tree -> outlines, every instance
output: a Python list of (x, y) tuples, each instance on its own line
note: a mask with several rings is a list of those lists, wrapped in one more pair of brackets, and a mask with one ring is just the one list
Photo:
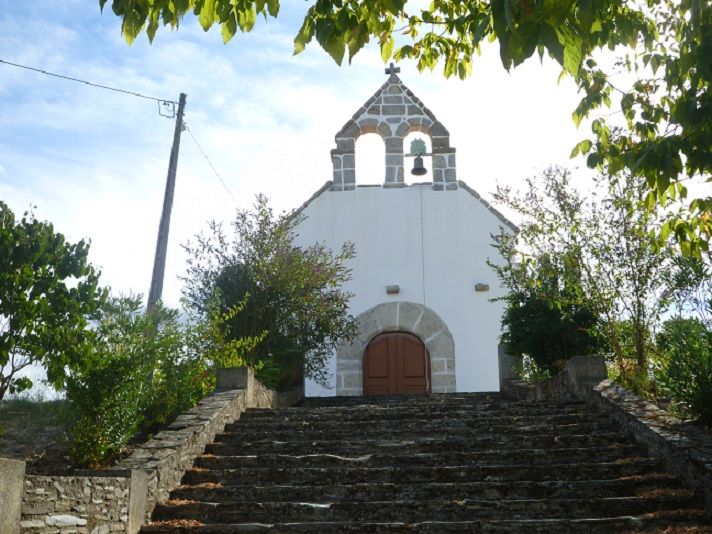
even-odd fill
[(18, 373), (32, 364), (40, 364), (45, 367), (48, 381), (57, 389), (64, 384), (68, 370), (81, 368), (91, 363), (92, 355), (91, 347), (92, 333), (88, 327), (88, 318), (97, 311), (106, 293), (98, 287), (99, 274), (88, 262), (89, 244), (84, 241), (74, 244), (67, 242), (62, 234), (55, 233), (52, 223), (38, 221), (30, 214), (25, 213), (19, 222), (7, 205), (0, 201), (0, 401), (6, 393), (18, 392), (29, 388), (33, 385), (28, 377), (19, 377)]
[[(498, 236), (497, 247), (508, 261), (497, 271), (504, 285), (516, 294), (524, 286), (539, 294), (545, 293), (552, 305), (562, 309), (573, 303), (592, 314), (598, 320), (597, 328), (604, 338), (624, 381), (636, 388), (642, 388), (647, 380), (652, 332), (668, 302), (665, 296), (665, 280), (671, 261), (669, 248), (661, 247), (656, 234), (668, 216), (657, 205), (650, 209), (640, 202), (644, 187), (642, 180), (628, 175), (598, 177), (595, 182), (606, 192), (601, 199), (595, 193), (587, 200), (571, 186), (569, 172), (559, 167), (544, 172), (539, 183), (529, 179), (528, 189), (523, 196), (516, 195), (508, 188), (499, 188), (495, 196), (498, 202), (519, 213), (523, 218), (516, 247), (502, 235)], [(560, 265), (555, 272), (562, 273), (564, 282), (558, 286), (567, 291), (544, 291), (541, 258), (548, 258), (548, 265)]]
[[(378, 41), (383, 59), (414, 59), (421, 70), (442, 64), (444, 75), (464, 78), (471, 73), (473, 58), (484, 42), (498, 40), (503, 67), (510, 70), (536, 54), (552, 56), (577, 83), (583, 97), (573, 116), (577, 124), (603, 105), (611, 107), (613, 95), (626, 121), (624, 126), (611, 127), (604, 116), (593, 121), (594, 140), (586, 139), (576, 146), (573, 154), (588, 154), (587, 164), (613, 176), (623, 169), (647, 181), (648, 203), (665, 203), (669, 197), (685, 197), (687, 193), (683, 180), (709, 181), (712, 170), (712, 63), (712, 4), (699, 0), (468, 0), (434, 0), (423, 10), (404, 0), (318, 0), (309, 6), (294, 42), (294, 51), (299, 54), (314, 37), (339, 65), (347, 54), (350, 60), (371, 39)], [(176, 28), (185, 14), (194, 13), (204, 30), (219, 24), (225, 43), (239, 31), (250, 32), (260, 15), (278, 17), (280, 0), (184, 0), (177, 2), (146, 0), (111, 0), (112, 9), (122, 20), (122, 33), (129, 42), (144, 30), (152, 41), (161, 24)], [(686, 256), (708, 250), (712, 229), (712, 195), (689, 201), (688, 212), (669, 222), (662, 234), (673, 232)], [(597, 63), (599, 52), (605, 48), (626, 53), (613, 69), (602, 70)], [(618, 67), (633, 73), (634, 81), (628, 88), (612, 83)], [(98, 0), (102, 9), (108, 0)]]
[[(269, 207), (265, 196), (258, 196), (253, 210), (239, 210), (232, 225), (234, 234), (229, 237), (218, 223), (210, 223), (210, 234), (196, 236), (196, 242), (184, 246), (189, 256), (184, 296), (189, 307), (199, 314), (214, 315), (216, 305), (224, 320), (220, 324), (226, 342), (243, 338), (256, 340), (256, 344), (242, 345), (239, 359), (256, 368), (256, 375), (273, 387), (285, 387), (301, 376), (302, 371), (306, 377), (322, 382), (327, 378), (325, 363), (340, 339), (350, 339), (355, 333), (355, 324), (348, 312), (348, 304), (351, 294), (342, 290), (341, 286), (350, 279), (350, 270), (345, 264), (354, 254), (353, 245), (347, 243), (336, 254), (321, 243), (303, 249), (294, 245), (294, 229), (300, 220), (299, 216), (275, 215)], [(238, 313), (232, 313), (236, 305), (240, 308)]]
[(526, 355), (534, 361), (537, 369), (551, 374), (562, 370), (570, 357), (595, 354), (600, 350), (601, 344), (597, 331), (598, 317), (582, 292), (578, 258), (568, 253), (553, 255), (546, 253), (523, 258), (517, 252), (514, 241), (508, 234), (501, 234), (496, 245), (504, 260), (504, 264), (489, 263), (509, 290), (508, 294), (500, 299), (507, 303), (502, 322), (503, 332), (501, 338), (509, 354)]
[(65, 383), (71, 421), (70, 432), (72, 457), (78, 465), (95, 467), (114, 460), (137, 431), (147, 434), (170, 422), (178, 415), (194, 405), (214, 387), (214, 379), (209, 372), (210, 367), (203, 350), (205, 336), (201, 333), (202, 325), (180, 323), (178, 310), (165, 308), (160, 304), (149, 313), (145, 312), (141, 296), (110, 297), (101, 307), (93, 324), (93, 329), (96, 335), (93, 345), (94, 365), (72, 372)]

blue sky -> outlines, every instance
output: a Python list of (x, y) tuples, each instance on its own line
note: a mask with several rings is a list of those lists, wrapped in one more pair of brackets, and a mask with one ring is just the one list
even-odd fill
[[(188, 94), (186, 121), (235, 197), (234, 203), (188, 136), (183, 134), (163, 299), (177, 307), (185, 258), (179, 245), (204, 228), (208, 219), (229, 220), (235, 208), (249, 206), (258, 192), (267, 194), (275, 208), (289, 210), (301, 204), (331, 176), (329, 152), (340, 127), (385, 80), (384, 67), (376, 46), (361, 51), (350, 66), (338, 67), (315, 43), (299, 56), (292, 56), (292, 39), (299, 26), (306, 3), (286, 0), (278, 20), (259, 23), (252, 33), (238, 36), (224, 46), (217, 28), (205, 33), (193, 18), (186, 19), (178, 32), (160, 30), (152, 46), (143, 35), (130, 47), (120, 35), (120, 21), (108, 8), (101, 14), (96, 0), (35, 0), (31, 2), (14, 2), (0, 12), (0, 59), (176, 101), (180, 91)], [(71, 240), (92, 239), (91, 261), (102, 269), (102, 282), (117, 292), (147, 292), (174, 123), (159, 116), (155, 102), (77, 84), (0, 64), (0, 198), (19, 214), (31, 207), (38, 218), (49, 220)], [(494, 44), (475, 61), (472, 78), (466, 81), (444, 79), (439, 71), (419, 74), (412, 64), (401, 64), (401, 78), (445, 124), (458, 151), (458, 176), (486, 197), (499, 184), (517, 185), (550, 163), (567, 163), (572, 146), (588, 133), (575, 128), (570, 118), (577, 101), (576, 88), (569, 79), (557, 84), (559, 67), (549, 61), (531, 60), (511, 73), (503, 71)], [(368, 139), (359, 144), (357, 182), (380, 183), (382, 160)]]

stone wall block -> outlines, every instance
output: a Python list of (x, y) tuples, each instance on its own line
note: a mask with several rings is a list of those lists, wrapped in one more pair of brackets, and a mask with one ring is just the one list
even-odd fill
[(356, 137), (359, 133), (359, 128), (360, 124), (358, 124), (352, 120), (347, 123), (347, 124), (341, 131), (339, 134), (339, 137), (345, 137), (343, 138), (352, 137)]
[(398, 325), (399, 329), (405, 330), (410, 332), (414, 332), (415, 327), (424, 313), (422, 306), (420, 305), (408, 302), (400, 302), (398, 312)]
[(355, 149), (355, 140), (354, 136), (349, 138), (336, 138), (337, 151), (343, 153), (354, 153)]
[(442, 150), (450, 148), (449, 143), (449, 137), (441, 137), (435, 136), (431, 134), (431, 139), (432, 149), (435, 154)]
[(455, 350), (454, 341), (452, 336), (448, 336), (445, 332), (441, 331), (438, 334), (426, 341), (426, 345), (430, 354), (431, 358), (440, 359), (450, 362), (454, 362)]
[(382, 114), (390, 116), (404, 116), (406, 113), (406, 107), (403, 105), (382, 105)]
[(0, 532), (10, 534), (16, 534), (20, 532), (19, 528), (23, 501), (25, 465), (24, 461), (0, 458)]
[(387, 154), (403, 154), (403, 137), (390, 137), (385, 139), (386, 151)]
[(385, 181), (387, 183), (394, 183), (396, 180), (396, 168), (398, 167), (391, 166), (387, 166), (386, 168)]
[(348, 154), (343, 156), (343, 169), (355, 169), (355, 155), (353, 154)]
[(343, 172), (343, 181), (344, 185), (351, 184), (355, 184), (355, 169), (345, 169), (341, 172)]
[(379, 121), (373, 118), (360, 118), (357, 123), (358, 127), (356, 131), (352, 136), (356, 138), (359, 134), (372, 133), (377, 133)]
[(378, 132), (385, 140), (385, 138), (393, 136), (392, 126), (386, 122), (381, 121), (378, 125)]
[(387, 93), (391, 95), (396, 94), (402, 94), (403, 90), (401, 86), (397, 84), (391, 84), (387, 89)]
[(403, 155), (386, 154), (386, 165), (389, 166), (402, 166), (404, 161)]
[(453, 168), (448, 168), (444, 170), (444, 178), (445, 182), (455, 182), (457, 181), (456, 174), (456, 170)]
[(438, 121), (437, 121), (431, 125), (431, 135), (433, 136), (437, 136), (448, 137), (449, 133), (447, 129)]
[(343, 174), (342, 170), (336, 168), (333, 172), (333, 181), (332, 190), (336, 190), (342, 186), (343, 182)]
[(447, 164), (446, 159), (444, 155), (434, 154), (433, 157), (433, 168), (443, 169), (447, 167)]

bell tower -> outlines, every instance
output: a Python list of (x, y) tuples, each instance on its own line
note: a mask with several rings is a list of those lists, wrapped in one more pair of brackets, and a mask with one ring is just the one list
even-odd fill
[(437, 119), (431, 111), (406, 87), (398, 76), (400, 69), (392, 64), (384, 71), (388, 76), (387, 80), (376, 92), (352, 117), (335, 136), (336, 148), (331, 151), (333, 170), (333, 184), (331, 189), (335, 191), (346, 191), (355, 189), (355, 144), (359, 136), (368, 133), (378, 133), (383, 139), (386, 146), (384, 187), (404, 187), (404, 139), (411, 132), (421, 132), (430, 136), (432, 148), (432, 161), (433, 189), (439, 191), (454, 190), (458, 188), (456, 175), (455, 148), (450, 146), (449, 132)]

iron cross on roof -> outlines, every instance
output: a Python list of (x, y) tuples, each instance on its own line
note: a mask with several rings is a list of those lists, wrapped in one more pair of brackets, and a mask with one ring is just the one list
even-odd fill
[(396, 67), (391, 61), (389, 68), (388, 66), (385, 70), (385, 73), (389, 75), (394, 74), (396, 74), (400, 72), (400, 67)]

